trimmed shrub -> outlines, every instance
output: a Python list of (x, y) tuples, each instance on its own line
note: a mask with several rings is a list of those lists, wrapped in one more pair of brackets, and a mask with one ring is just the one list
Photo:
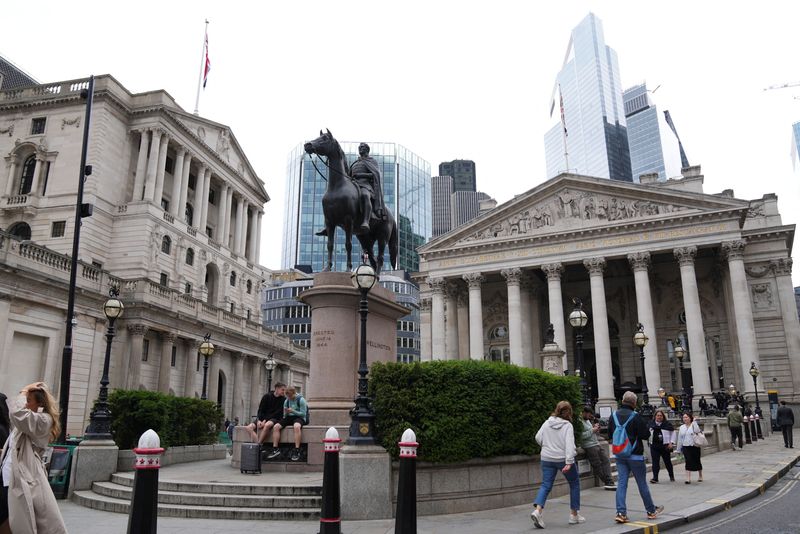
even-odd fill
[(376, 430), (379, 441), (396, 460), (399, 454), (397, 443), (406, 427), (415, 430), (419, 444), (418, 459), (425, 461), (447, 463), (505, 455), (538, 453), (540, 448), (535, 439), (535, 434), (550, 415), (559, 401), (566, 400), (572, 404), (574, 414), (573, 423), (577, 444), (582, 428), (580, 421), (580, 388), (578, 378), (552, 375), (536, 369), (523, 368), (498, 362), (472, 361), (434, 361), (414, 364), (376, 363), (370, 369), (370, 391), (376, 416)]
[(152, 428), (160, 437), (162, 447), (213, 444), (217, 442), (217, 433), (224, 417), (223, 413), (213, 402), (190, 398), (168, 395), (157, 392), (133, 390), (114, 390), (109, 397), (109, 406), (112, 416), (112, 433), (115, 442), (120, 449), (132, 449), (136, 447), (140, 436), (147, 430)]

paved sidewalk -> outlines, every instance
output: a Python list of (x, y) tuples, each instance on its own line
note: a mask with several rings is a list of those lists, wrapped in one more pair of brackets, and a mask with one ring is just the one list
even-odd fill
[[(548, 500), (544, 517), (548, 531), (577, 533), (600, 532), (604, 534), (638, 532), (656, 533), (712, 514), (762, 493), (800, 459), (799, 449), (785, 449), (779, 436), (766, 439), (737, 452), (727, 451), (703, 457), (704, 483), (683, 484), (685, 472), (682, 465), (676, 467), (676, 483), (664, 482), (650, 485), (655, 503), (666, 507), (664, 513), (657, 521), (646, 521), (645, 513), (634, 482), (630, 480), (627, 501), (630, 524), (617, 526), (613, 521), (615, 512), (614, 493), (598, 488), (581, 491), (581, 512), (588, 521), (582, 525), (568, 526), (569, 503), (568, 496)], [(418, 533), (423, 534), (517, 534), (535, 530), (529, 516), (532, 507), (525, 505), (495, 510), (438, 516), (427, 516), (418, 518)], [(245, 532), (268, 533), (316, 534), (319, 530), (319, 522), (285, 521), (233, 521), (173, 518), (159, 517), (158, 523), (159, 534), (229, 534)], [(84, 534), (113, 534), (126, 532), (128, 516), (88, 509), (66, 501), (59, 501), (69, 532)], [(394, 532), (394, 520), (344, 521), (342, 531), (348, 534), (390, 534)], [(537, 488), (531, 488), (532, 499)], [(662, 481), (669, 478), (663, 473)]]

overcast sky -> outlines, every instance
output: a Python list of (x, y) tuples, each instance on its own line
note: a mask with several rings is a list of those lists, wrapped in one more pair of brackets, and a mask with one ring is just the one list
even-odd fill
[[(545, 180), (543, 135), (550, 126), (549, 105), (554, 79), (562, 63), (570, 32), (591, 10), (603, 21), (606, 43), (618, 52), (623, 88), (646, 80), (650, 88), (661, 86), (653, 98), (661, 110), (669, 108), (691, 163), (702, 165), (707, 193), (732, 188), (738, 198), (752, 199), (776, 192), (785, 225), (800, 221), (800, 183), (790, 161), (791, 124), (800, 119), (800, 87), (764, 92), (766, 86), (800, 81), (796, 57), (800, 2), (594, 2), (426, 1), (178, 2), (144, 0), (132, 3), (39, 1), (34, 10), (28, 2), (6, 2), (3, 6), (0, 52), (43, 83), (110, 73), (132, 92), (165, 89), (190, 113), (194, 107), (205, 19), (209, 19), (209, 44), (212, 69), (200, 103), (200, 115), (230, 126), (272, 198), (265, 208), (261, 264), (274, 269), (280, 266), (286, 160), (290, 149), (327, 127), (341, 140), (398, 142), (430, 162), (434, 175), (440, 162), (462, 157), (476, 161), (478, 187), (502, 203)], [(800, 261), (792, 278), (800, 286)]]

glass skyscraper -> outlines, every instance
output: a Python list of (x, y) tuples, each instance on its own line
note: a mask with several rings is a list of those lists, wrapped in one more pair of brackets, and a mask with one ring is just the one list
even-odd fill
[(793, 134), (792, 141), (792, 160), (793, 168), (797, 170), (798, 163), (800, 163), (800, 122), (793, 123), (792, 130)]
[[(381, 170), (384, 199), (386, 206), (390, 208), (397, 222), (399, 243), (398, 260), (398, 269), (413, 272), (418, 270), (419, 258), (416, 249), (431, 237), (431, 164), (401, 145), (393, 143), (368, 142), (371, 156), (376, 160)], [(325, 227), (321, 201), (326, 190), (328, 169), (315, 155), (313, 162), (300, 143), (291, 153), (288, 161), (282, 263), (284, 270), (299, 265), (309, 266), (315, 273), (323, 270), (327, 262), (326, 238), (313, 235), (317, 231)], [(346, 270), (347, 262), (343, 231), (337, 227), (334, 252), (334, 269), (338, 271)], [(358, 142), (339, 142), (346, 155), (348, 167), (358, 157)], [(360, 263), (360, 245), (354, 235), (353, 240), (353, 265)], [(385, 261), (388, 269), (389, 256), (387, 247)]]
[[(558, 119), (559, 102), (563, 101), (564, 126), (560, 120), (545, 134), (545, 151), (548, 179), (566, 171), (575, 173), (624, 181), (632, 181), (631, 165), (623, 103), (618, 61), (616, 52), (605, 44), (602, 22), (591, 12), (572, 32), (568, 47), (567, 59), (557, 77), (556, 99), (553, 116)], [(566, 156), (564, 147), (566, 138)]]

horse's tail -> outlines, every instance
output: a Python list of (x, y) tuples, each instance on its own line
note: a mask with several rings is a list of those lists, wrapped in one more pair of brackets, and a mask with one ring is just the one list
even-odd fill
[(390, 263), (393, 269), (397, 270), (398, 246), (398, 234), (397, 225), (396, 221), (393, 221), (391, 234), (389, 240), (389, 245)]

